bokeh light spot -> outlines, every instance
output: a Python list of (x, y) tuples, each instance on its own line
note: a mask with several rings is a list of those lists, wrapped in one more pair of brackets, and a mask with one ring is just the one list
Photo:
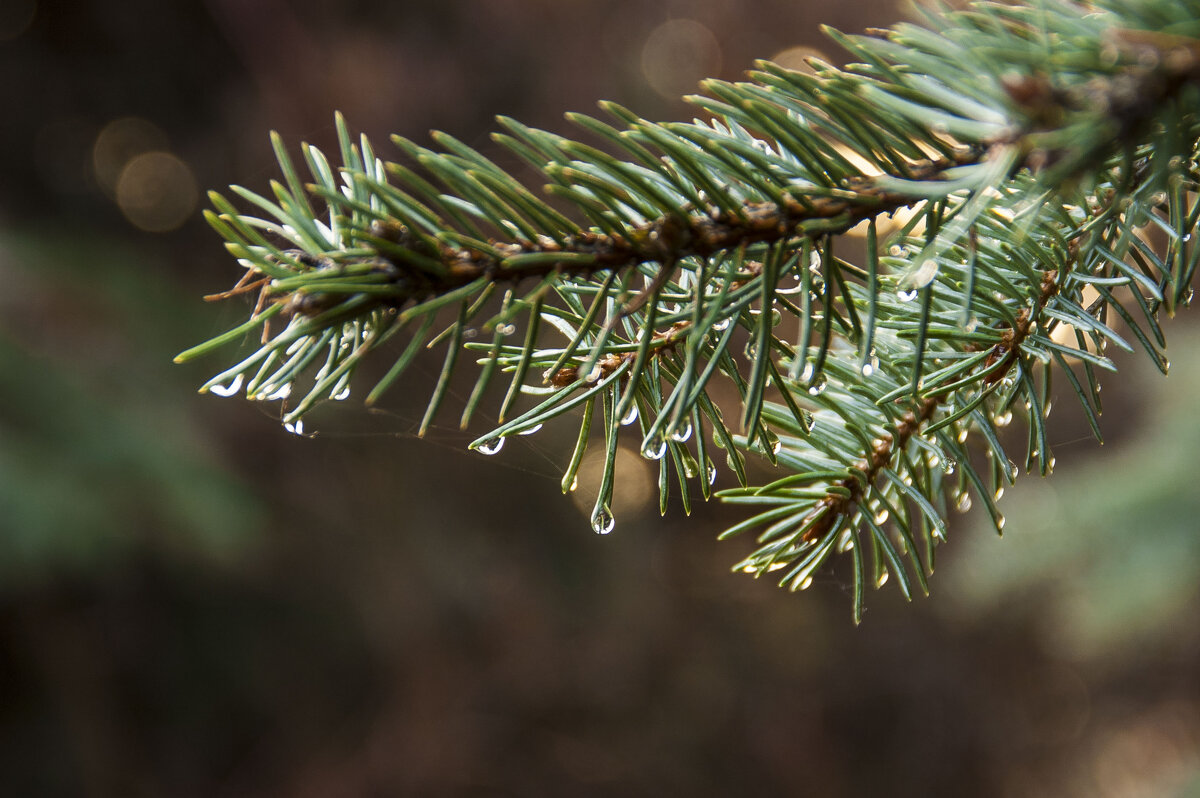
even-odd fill
[[(611, 509), (618, 522), (635, 518), (643, 514), (652, 498), (652, 493), (656, 483), (650, 472), (650, 464), (638, 454), (630, 449), (619, 447), (616, 452), (615, 465), (614, 492)], [(577, 483), (571, 496), (578, 509), (587, 516), (591, 514), (602, 479), (605, 461), (605, 448), (601, 445), (589, 447), (577, 474)]]
[(709, 28), (697, 21), (689, 19), (674, 19), (664, 23), (653, 30), (644, 43), (642, 53), (642, 67), (645, 78), (654, 90), (668, 99), (677, 99), (682, 95), (695, 92), (698, 81), (718, 74), (722, 61), (722, 52), (718, 40)]
[(102, 129), (94, 143), (92, 157), (94, 173), (99, 184), (110, 195), (115, 192), (118, 180), (129, 161), (139, 154), (167, 149), (167, 137), (159, 127), (145, 119), (133, 117), (115, 119)]
[(127, 219), (138, 228), (150, 232), (164, 232), (176, 229), (184, 223), (197, 205), (197, 185), (190, 168), (178, 156), (165, 152), (157, 151), (141, 154), (131, 159), (121, 172), (116, 185), (116, 200)]
[(0, 5), (0, 42), (16, 39), (30, 27), (36, 15), (37, 7), (37, 0), (5, 0)]
[(772, 56), (769, 60), (787, 69), (808, 74), (814, 74), (815, 70), (807, 61), (811, 59), (828, 62), (827, 56), (818, 49), (806, 46), (795, 46), (779, 52)]

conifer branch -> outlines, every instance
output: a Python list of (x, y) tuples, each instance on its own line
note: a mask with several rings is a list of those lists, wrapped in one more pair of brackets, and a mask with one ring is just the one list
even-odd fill
[[(246, 271), (235, 287), (210, 299), (257, 298), (246, 323), (179, 356), (184, 361), (257, 334), (258, 349), (207, 382), (202, 391), (283, 401), (283, 420), (295, 432), (316, 403), (348, 396), (357, 366), (394, 338), (407, 339), (366, 401), (375, 403), (426, 347), (445, 346), (444, 364), (420, 427), (424, 434), (441, 409), (464, 350), (476, 356), (480, 371), (460, 419), (464, 428), (494, 392), (500, 424), (470, 445), (493, 455), (507, 438), (583, 412), (562, 486), (569, 491), (596, 426), (603, 430), (605, 468), (591, 521), (596, 532), (611, 532), (615, 455), (625, 427), (632, 427), (641, 453), (659, 465), (660, 508), (675, 494), (689, 510), (692, 489), (709, 498), (720, 448), (741, 486), (719, 494), (753, 513), (722, 536), (759, 529), (758, 548), (735, 567), (757, 575), (780, 570), (784, 586), (802, 589), (835, 551), (849, 551), (855, 565), (855, 618), (861, 617), (863, 587), (894, 577), (905, 595), (924, 590), (949, 507), (980, 502), (999, 530), (996, 500), (1018, 472), (997, 431), (1017, 413), (1027, 420), (1026, 471), (1051, 467), (1046, 424), (1055, 373), (1063, 376), (1099, 436), (1099, 371), (1114, 369), (1106, 344), (1133, 350), (1127, 335), (1166, 371), (1160, 316), (1188, 303), (1200, 249), (1192, 238), (1200, 213), (1200, 0), (1144, 0), (1134, 3), (1043, 1), (981, 4), (857, 37), (831, 33), (859, 62), (840, 69), (815, 61), (809, 75), (760, 61), (744, 83), (705, 82), (706, 95), (689, 98), (706, 116), (688, 123), (654, 123), (607, 102), (607, 120), (568, 114), (593, 144), (534, 129), (504, 117), (495, 140), (541, 172), (554, 206), (481, 154), (446, 134), (433, 133), (441, 152), (395, 137), (401, 157), (386, 163), (338, 117), (341, 167), (307, 144), (300, 148), (312, 181), (303, 180), (280, 138), (272, 137), (284, 178), (265, 196), (234, 186), (256, 217), (214, 192), (208, 219)], [(784, 474), (769, 485), (751, 487), (745, 456), (761, 454)], [(718, 376), (737, 390), (738, 435), (709, 389)], [(865, 227), (868, 245), (860, 264), (845, 259), (844, 237)]]

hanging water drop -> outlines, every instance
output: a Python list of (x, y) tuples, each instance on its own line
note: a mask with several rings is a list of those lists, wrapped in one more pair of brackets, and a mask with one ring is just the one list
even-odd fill
[(573, 478), (571, 483), (568, 489), (569, 492), (573, 492), (578, 489), (579, 482), (578, 477), (576, 474)]
[(880, 574), (876, 580), (875, 585), (876, 588), (882, 588), (887, 582), (889, 578), (889, 572), (885, 570)]
[(957, 442), (961, 444), (962, 443), (966, 442), (969, 434), (968, 428), (964, 427), (959, 430), (957, 437)]
[(348, 383), (339, 391), (330, 394), (330, 399), (334, 401), (344, 401), (349, 397), (351, 392)]
[(715, 482), (717, 477), (717, 470), (715, 464), (710, 460), (706, 459), (705, 464), (705, 468), (708, 484), (712, 486)]
[(999, 501), (1003, 496), (1005, 492), (1005, 487), (1001, 486), (996, 489), (994, 496), (994, 500)]
[(648, 437), (644, 441), (641, 448), (641, 455), (647, 459), (658, 460), (664, 456), (667, 450), (667, 441), (660, 435), (656, 434), (652, 437)]
[(545, 426), (541, 423), (539, 423), (531, 427), (518, 431), (517, 434), (523, 436), (532, 435), (538, 432)]
[(221, 397), (228, 397), (237, 393), (240, 389), (243, 383), (243, 375), (239, 374), (226, 386), (214, 385), (209, 388), (209, 392)]
[(1012, 422), (1012, 413), (1009, 409), (996, 415), (993, 420), (995, 425), (998, 427), (1006, 427)]
[(769, 430), (765, 430), (765, 436), (772, 455), (776, 455), (782, 450), (782, 443), (779, 437)]
[(482, 454), (490, 456), (496, 454), (502, 449), (506, 439), (502, 437), (496, 437), (487, 440), (477, 446), (475, 450)]
[(898, 298), (903, 302), (909, 302), (916, 298), (919, 289), (902, 290), (904, 289), (897, 291)]
[(508, 336), (515, 332), (516, 328), (515, 324), (509, 323), (504, 323), (496, 326), (495, 331), (502, 336)]
[(689, 440), (693, 431), (692, 422), (688, 419), (684, 419), (682, 424), (676, 427), (671, 433), (671, 439), (679, 443), (683, 443)]
[(1010, 483), (1015, 482), (1015, 481), (1019, 473), (1019, 469), (1015, 462), (1009, 460), (1008, 465), (1008, 474)]
[(304, 429), (303, 420), (298, 419), (294, 422), (284, 422), (284, 427), (287, 432), (297, 435), (304, 435)]
[(692, 455), (684, 449), (681, 457), (684, 476), (689, 479), (696, 479), (699, 475), (699, 465)]
[(601, 535), (606, 535), (612, 532), (615, 526), (615, 518), (608, 507), (602, 504), (595, 509), (591, 517), (591, 526), (594, 532)]
[(804, 368), (800, 376), (800, 382), (808, 382), (813, 377), (815, 370), (814, 364), (810, 361), (806, 361)]
[(970, 494), (966, 491), (962, 491), (956, 498), (955, 508), (959, 512), (964, 513), (970, 510), (972, 506), (972, 500)]
[(712, 325), (711, 329), (716, 332), (720, 332), (726, 330), (729, 326), (731, 322), (730, 318), (726, 317), (715, 321)]
[(826, 390), (828, 383), (827, 379), (823, 374), (817, 376), (811, 383), (808, 389), (808, 393), (813, 396), (817, 396), (821, 394)]
[(952, 475), (956, 472), (957, 463), (954, 459), (947, 456), (942, 460), (942, 472), (946, 475)]
[(619, 421), (620, 426), (628, 426), (636, 421), (638, 417), (638, 408), (636, 403), (631, 403), (629, 410), (625, 414)]
[(801, 579), (794, 581), (792, 589), (802, 591), (807, 590), (812, 585), (813, 581), (812, 576), (806, 576)]
[(1002, 514), (996, 518), (996, 525), (997, 529), (1002, 531), (1006, 523), (1006, 519)]
[(292, 383), (284, 383), (284, 384), (268, 394), (264, 388), (265, 398), (266, 401), (272, 401), (285, 399), (289, 397), (292, 391)]
[(890, 516), (889, 510), (886, 508), (882, 508), (878, 512), (874, 517), (874, 521), (876, 525), (881, 525), (887, 522)]

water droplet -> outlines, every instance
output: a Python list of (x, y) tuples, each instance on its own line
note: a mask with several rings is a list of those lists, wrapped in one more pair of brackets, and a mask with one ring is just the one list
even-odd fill
[(289, 397), (292, 391), (292, 383), (286, 383), (277, 388), (270, 386), (264, 388), (262, 393), (264, 401), (272, 401), (285, 399)]
[(601, 535), (606, 535), (612, 532), (615, 526), (615, 518), (608, 507), (605, 505), (600, 505), (594, 511), (591, 517), (591, 526), (594, 532)]
[(999, 515), (996, 520), (996, 525), (998, 530), (1003, 530), (1006, 523), (1006, 519), (1003, 515)]
[(879, 359), (874, 349), (871, 349), (868, 357), (861, 367), (861, 372), (864, 377), (871, 377), (879, 367)]
[(284, 422), (284, 429), (290, 433), (297, 435), (303, 435), (304, 433), (303, 419), (299, 419), (294, 422)]
[(210, 393), (222, 397), (228, 397), (237, 393), (240, 389), (244, 381), (242, 375), (238, 373), (227, 386), (213, 385), (208, 389)]
[(972, 500), (971, 496), (966, 490), (957, 495), (955, 503), (955, 507), (957, 511), (964, 513), (970, 510), (972, 506)]
[(813, 581), (812, 576), (806, 576), (794, 582), (792, 589), (802, 591), (807, 590), (812, 585)]
[(597, 365), (592, 370), (585, 378), (585, 382), (590, 383), (595, 383), (601, 378), (603, 371), (601, 367)]
[(889, 510), (883, 507), (874, 517), (875, 525), (881, 525), (887, 522), (890, 516)]
[(570, 485), (568, 489), (569, 492), (573, 492), (578, 489), (579, 479), (578, 481), (578, 475), (574, 476)]
[(953, 458), (947, 457), (942, 461), (942, 470), (945, 475), (952, 475), (956, 472), (957, 463)]
[(1008, 474), (1010, 482), (1015, 482), (1016, 479), (1019, 473), (1019, 469), (1015, 462), (1010, 460), (1008, 464)]
[(724, 318), (716, 320), (712, 325), (712, 330), (718, 332), (726, 330), (729, 326), (731, 322), (730, 318)]
[(496, 326), (496, 332), (504, 337), (515, 332), (516, 328), (515, 324), (509, 323), (505, 323)]
[(969, 434), (969, 430), (965, 427), (960, 429), (957, 436), (957, 442), (961, 444), (967, 440)]
[(717, 469), (714, 463), (710, 460), (706, 459), (705, 464), (705, 468), (709, 486), (715, 483), (717, 476)]
[(1056, 458), (1052, 455), (1047, 463), (1047, 471), (1053, 471), (1056, 464)]
[(898, 298), (903, 302), (909, 302), (916, 298), (918, 291), (917, 289), (911, 289), (909, 290), (901, 290), (897, 291)]
[(1189, 307), (1193, 299), (1194, 293), (1194, 289), (1189, 288), (1183, 298), (1183, 304)]
[(349, 385), (345, 385), (341, 390), (331, 394), (330, 399), (334, 401), (345, 401), (350, 395), (351, 391)]
[(490, 456), (496, 454), (502, 449), (506, 439), (502, 437), (496, 437), (487, 440), (477, 446), (476, 449), (479, 453)]
[(658, 460), (664, 456), (667, 450), (667, 441), (660, 435), (655, 435), (645, 439), (641, 448), (641, 455), (647, 459)]
[(1002, 486), (996, 489), (994, 496), (994, 500), (999, 501), (1003, 496), (1005, 492), (1005, 488)]
[(979, 321), (977, 317), (972, 316), (965, 325), (964, 330), (968, 333), (972, 333), (977, 329), (979, 325)]
[(696, 479), (699, 475), (699, 465), (692, 455), (684, 449), (682, 456), (682, 464), (684, 476), (689, 479)]
[(826, 378), (823, 374), (817, 376), (811, 383), (808, 389), (808, 393), (813, 396), (817, 396), (821, 394), (826, 390), (828, 383)]
[(800, 376), (800, 382), (808, 382), (813, 377), (815, 369), (814, 364), (810, 361), (806, 362), (803, 370)]
[(523, 436), (531, 435), (535, 434), (541, 430), (544, 426), (541, 422), (535, 425), (526, 429), (521, 430), (516, 434)]
[(875, 584), (876, 588), (882, 588), (887, 582), (889, 578), (889, 571), (883, 571), (877, 579)]
[(675, 428), (671, 433), (671, 439), (677, 442), (682, 443), (690, 439), (693, 431), (692, 422), (688, 419), (684, 419), (682, 424)]
[(765, 430), (765, 436), (771, 452), (773, 455), (777, 455), (782, 449), (782, 443), (779, 437), (774, 433), (769, 430)]
[(941, 462), (941, 458), (936, 455), (932, 455), (929, 459), (928, 464), (930, 468), (937, 467)]
[(1012, 422), (1012, 411), (1005, 411), (996, 415), (993, 420), (997, 427), (1006, 427)]
[(627, 426), (635, 422), (638, 417), (638, 408), (636, 403), (631, 403), (630, 408), (623, 417), (619, 420), (619, 424), (623, 426)]

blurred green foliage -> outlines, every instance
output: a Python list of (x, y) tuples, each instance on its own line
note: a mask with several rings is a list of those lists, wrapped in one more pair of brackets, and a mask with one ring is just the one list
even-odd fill
[(98, 573), (144, 548), (181, 556), (234, 557), (249, 545), (261, 521), (262, 505), (222, 463), (204, 439), (205, 423), (197, 417), (199, 402), (191, 401), (187, 377), (163, 368), (170, 342), (187, 336), (195, 316), (181, 291), (162, 280), (153, 265), (127, 246), (101, 235), (66, 241), (47, 232), (5, 235), (0, 241), (0, 273), (9, 285), (20, 286), (19, 299), (10, 294), (0, 324), (0, 527), (0, 590), (27, 588), (38, 580), (67, 572)]
[(1139, 363), (1128, 363), (1130, 381), (1144, 391), (1148, 406), (1145, 418), (1121, 418), (1111, 412), (1104, 420), (1109, 425), (1132, 423), (1138, 426), (1123, 443), (1087, 463), (1073, 463), (1049, 480), (1021, 484), (1005, 502), (1009, 522), (1001, 539), (976, 522), (963, 538), (970, 540), (961, 556), (948, 570), (966, 604), (957, 608), (963, 614), (1027, 608), (1049, 632), (1062, 652), (1073, 657), (1101, 658), (1120, 655), (1180, 634), (1181, 629), (1198, 642), (1200, 636), (1189, 622), (1200, 599), (1200, 492), (1197, 488), (1196, 453), (1200, 448), (1200, 417), (1196, 412), (1196, 397), (1200, 392), (1200, 334), (1179, 329), (1173, 348), (1177, 362), (1167, 380)]

